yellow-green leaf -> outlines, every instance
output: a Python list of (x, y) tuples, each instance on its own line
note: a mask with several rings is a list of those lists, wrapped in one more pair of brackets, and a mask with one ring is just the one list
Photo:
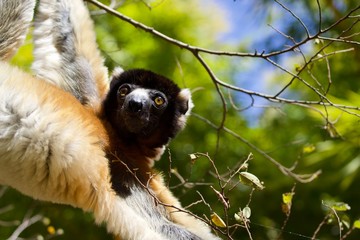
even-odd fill
[(304, 154), (308, 154), (313, 152), (317, 149), (316, 148), (313, 144), (307, 144), (309, 145), (305, 145), (303, 148), (303, 152)]
[(215, 213), (212, 213), (211, 216), (211, 221), (217, 226), (223, 228), (227, 227), (226, 226), (225, 222)]
[(360, 220), (356, 220), (353, 225), (354, 227), (355, 228), (360, 229)]
[(351, 225), (350, 220), (347, 216), (347, 218), (341, 218), (341, 222), (348, 230), (350, 227), (350, 223)]
[(290, 192), (286, 193), (283, 193), (282, 195), (282, 199), (284, 204), (291, 204), (292, 202), (293, 197), (294, 193)]
[(335, 203), (331, 206), (334, 210), (339, 211), (347, 211), (351, 209), (351, 208), (348, 204), (341, 202), (337, 202)]

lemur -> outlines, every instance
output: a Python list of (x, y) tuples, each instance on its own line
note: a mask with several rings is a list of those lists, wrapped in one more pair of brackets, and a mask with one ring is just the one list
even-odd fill
[(205, 224), (181, 210), (181, 205), (164, 184), (162, 176), (152, 169), (153, 162), (161, 156), (164, 145), (182, 129), (192, 105), (189, 91), (179, 89), (176, 85), (166, 78), (145, 70), (115, 71), (109, 84), (106, 67), (97, 47), (93, 25), (88, 12), (81, 0), (40, 0), (35, 20), (34, 31), (35, 60), (33, 66), (36, 78), (5, 62), (16, 50), (23, 40), (32, 17), (35, 1), (27, 0), (0, 0), (0, 180), (0, 184), (8, 185), (33, 198), (42, 200), (71, 205), (93, 213), (97, 223), (106, 222), (108, 231), (112, 233), (119, 239), (217, 239)]

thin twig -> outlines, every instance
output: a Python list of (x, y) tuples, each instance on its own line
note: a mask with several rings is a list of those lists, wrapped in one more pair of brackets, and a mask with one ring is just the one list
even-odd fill
[(318, 38), (320, 35), (329, 31), (338, 25), (350, 16), (359, 9), (360, 9), (360, 5), (356, 7), (350, 11), (341, 18), (327, 28), (320, 31), (316, 34), (308, 37), (294, 45), (282, 50), (270, 52), (265, 54), (264, 52), (258, 53), (256, 51), (253, 53), (246, 53), (226, 51), (220, 51), (214, 50), (193, 46), (189, 44), (180, 41), (172, 38), (154, 29), (132, 19), (118, 12), (104, 4), (103, 4), (96, 0), (85, 0), (108, 12), (109, 14), (113, 15), (122, 20), (132, 25), (137, 28), (139, 28), (156, 36), (170, 43), (193, 52), (200, 52), (217, 55), (225, 56), (244, 57), (267, 58), (279, 55), (285, 53), (290, 52), (302, 45), (314, 39)]
[(28, 218), (24, 219), (23, 221), (16, 229), (8, 239), (9, 240), (14, 240), (18, 239), (19, 235), (26, 229), (33, 224), (40, 221), (43, 217), (40, 215), (35, 215), (35, 216)]
[(284, 5), (284, 4), (277, 0), (274, 1), (277, 3), (284, 9), (288, 12), (301, 24), (305, 31), (308, 38), (310, 38), (310, 33), (308, 29), (302, 20), (292, 11)]
[(324, 217), (324, 218), (317, 227), (313, 234), (312, 238), (311, 239), (311, 240), (315, 240), (317, 235), (318, 235), (321, 229), (326, 223), (330, 216), (329, 214)]
[[(290, 218), (292, 207), (292, 201), (294, 200), (292, 200), (288, 209), (288, 212), (286, 213), (286, 217), (284, 221), (279, 234), (277, 238), (279, 240), (280, 240), (287, 224)], [(291, 193), (293, 197), (295, 194), (296, 183), (295, 182), (291, 190), (290, 195)]]
[[(277, 166), (280, 171), (284, 174), (293, 178), (297, 181), (301, 182), (302, 183), (307, 183), (311, 182), (317, 178), (321, 173), (321, 169), (311, 174), (297, 174), (293, 172), (293, 168), (295, 167), (286, 167), (281, 164), (270, 156), (264, 151), (259, 148), (242, 137), (238, 134), (231, 130), (225, 127), (224, 126), (223, 130), (244, 143), (251, 148), (257, 152), (272, 163)], [(217, 126), (209, 120), (195, 113), (192, 113), (192, 115), (201, 120), (205, 122), (211, 126), (215, 128), (217, 128)]]

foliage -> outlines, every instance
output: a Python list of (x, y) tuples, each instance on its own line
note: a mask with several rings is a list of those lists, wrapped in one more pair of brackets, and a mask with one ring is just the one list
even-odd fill
[[(312, 239), (359, 239), (360, 193), (357, 187), (360, 177), (360, 97), (359, 93), (360, 87), (360, 7), (357, 1), (268, 1), (249, 3), (252, 8), (261, 10), (262, 16), (259, 28), (271, 32), (255, 37), (252, 43), (245, 38), (231, 43), (220, 42), (219, 37), (228, 27), (225, 20), (226, 13), (210, 7), (203, 1), (117, 1), (117, 11), (151, 28), (137, 27), (88, 3), (95, 21), (99, 45), (106, 58), (106, 64), (111, 68), (119, 65), (125, 68), (147, 68), (172, 78), (182, 87), (192, 89), (195, 108), (187, 127), (169, 146), (168, 150), (156, 167), (164, 173), (174, 193), (188, 209), (204, 219), (225, 239)], [(111, 239), (102, 227), (94, 227), (92, 217), (70, 207), (35, 202), (9, 189), (0, 200), (0, 209), (9, 203), (18, 206), (6, 215), (0, 215), (1, 220), (21, 219), (30, 207), (51, 219), (52, 227), (64, 229), (64, 234), (56, 239)], [(29, 40), (12, 62), (28, 68), (31, 61), (31, 45)], [(39, 233), (50, 233), (43, 224), (35, 224), (23, 233), (29, 237)], [(8, 236), (14, 231), (14, 227), (0, 227), (0, 239)], [(168, 39), (151, 30), (152, 28), (166, 35)], [(234, 7), (241, 1), (231, 1)], [(244, 175), (251, 178), (244, 182)], [(255, 49), (266, 49), (262, 53)]]

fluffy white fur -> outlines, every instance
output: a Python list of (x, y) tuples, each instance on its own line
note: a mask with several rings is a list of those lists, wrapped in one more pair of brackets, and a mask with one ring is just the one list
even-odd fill
[[(33, 10), (35, 6), (35, 1), (7, 0), (0, 0), (0, 19), (1, 23), (0, 32), (0, 59), (7, 60), (11, 58), (15, 53), (17, 49), (23, 42), (26, 36), (27, 31), (33, 16)], [(6, 11), (10, 9), (12, 11)]]

